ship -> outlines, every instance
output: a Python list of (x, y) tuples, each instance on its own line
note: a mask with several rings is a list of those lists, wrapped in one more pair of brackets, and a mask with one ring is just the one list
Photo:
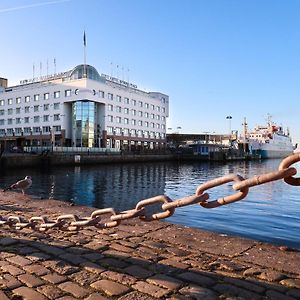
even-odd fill
[(253, 157), (268, 158), (282, 158), (292, 154), (294, 150), (297, 146), (293, 146), (292, 140), (290, 136), (289, 129), (284, 130), (282, 126), (280, 126), (273, 122), (270, 115), (267, 116), (267, 125), (257, 125), (253, 130), (248, 132), (246, 120), (244, 120), (244, 127), (243, 142), (247, 147), (247, 152)]

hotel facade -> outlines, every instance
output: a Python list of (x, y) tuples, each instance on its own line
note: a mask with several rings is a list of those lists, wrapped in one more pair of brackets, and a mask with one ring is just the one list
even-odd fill
[(2, 149), (10, 149), (14, 147), (35, 146), (52, 146), (100, 148), (114, 148), (128, 150), (139, 148), (145, 148), (152, 149), (165, 147), (166, 141), (166, 120), (169, 115), (169, 96), (159, 92), (148, 92), (138, 89), (136, 85), (104, 74), (100, 75), (96, 69), (89, 65), (78, 65), (73, 70), (49, 76), (45, 76), (37, 79), (23, 80), (19, 85), (8, 87), (6, 78), (0, 78), (0, 141)]

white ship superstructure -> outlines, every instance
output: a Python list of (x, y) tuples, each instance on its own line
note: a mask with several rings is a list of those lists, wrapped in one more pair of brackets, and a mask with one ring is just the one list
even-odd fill
[(294, 148), (292, 142), (290, 135), (288, 130), (284, 131), (282, 127), (283, 126), (279, 126), (272, 122), (269, 116), (268, 121), (266, 126), (256, 126), (253, 131), (246, 133), (246, 141), (248, 144), (250, 153), (259, 155), (263, 158), (280, 158), (285, 157), (293, 153)]

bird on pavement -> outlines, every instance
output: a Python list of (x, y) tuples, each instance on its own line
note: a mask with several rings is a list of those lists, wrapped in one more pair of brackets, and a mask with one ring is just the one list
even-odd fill
[(32, 184), (32, 181), (31, 176), (26, 176), (25, 178), (15, 183), (4, 189), (3, 188), (3, 192), (7, 191), (8, 190), (18, 189), (22, 191), (23, 195), (25, 194), (25, 190), (29, 188)]

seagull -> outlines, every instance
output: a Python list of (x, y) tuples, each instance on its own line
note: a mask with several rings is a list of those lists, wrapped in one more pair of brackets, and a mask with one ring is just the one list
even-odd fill
[(25, 190), (29, 188), (32, 184), (32, 181), (31, 176), (26, 176), (25, 178), (19, 181), (4, 189), (3, 188), (3, 192), (8, 191), (6, 190), (18, 189), (22, 190), (23, 195), (25, 194)]

